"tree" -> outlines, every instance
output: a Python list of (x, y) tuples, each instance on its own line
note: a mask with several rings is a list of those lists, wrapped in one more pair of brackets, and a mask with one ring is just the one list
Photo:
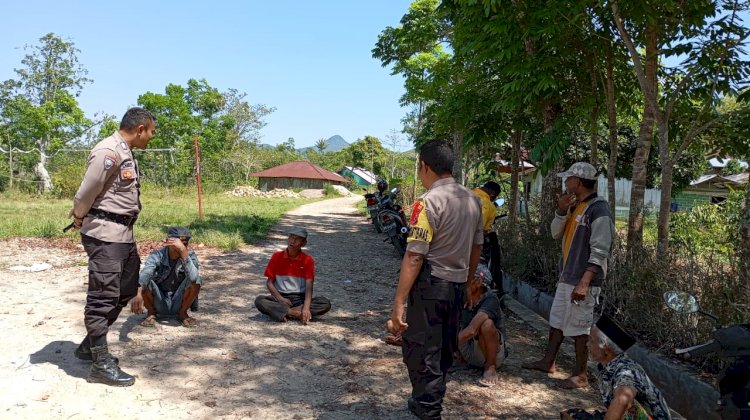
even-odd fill
[(378, 138), (368, 135), (356, 141), (347, 147), (347, 151), (351, 156), (351, 165), (357, 167), (365, 168), (370, 170), (376, 174), (382, 174), (387, 158), (387, 153)]
[(317, 149), (318, 153), (323, 154), (329, 145), (326, 139), (324, 138), (319, 138), (315, 144), (315, 148)]
[[(617, 0), (611, 3), (612, 13), (621, 39), (628, 49), (644, 100), (643, 147), (646, 157), (652, 140), (654, 121), (658, 127), (659, 153), (661, 172), (661, 201), (658, 226), (658, 254), (662, 255), (667, 251), (668, 241), (669, 210), (672, 194), (674, 170), (684, 153), (701, 134), (713, 125), (721, 123), (727, 116), (715, 111), (723, 95), (735, 94), (746, 85), (750, 72), (750, 62), (742, 57), (742, 50), (750, 33), (743, 25), (738, 13), (749, 8), (746, 2), (731, 0), (716, 2), (642, 1), (621, 11)], [(683, 54), (688, 55), (682, 64), (673, 68), (665, 67), (659, 56), (677, 56)], [(631, 220), (642, 216), (642, 192), (638, 191), (639, 200), (631, 201)], [(642, 235), (628, 233), (628, 248), (641, 245)], [(637, 48), (645, 44), (646, 52), (643, 58)], [(636, 192), (636, 175), (634, 166), (633, 192)], [(707, 18), (715, 18), (710, 24), (705, 23)], [(659, 16), (659, 21), (654, 20), (652, 16)], [(749, 112), (746, 108), (738, 112)], [(661, 80), (661, 87), (656, 81)]]
[(48, 155), (79, 136), (90, 123), (85, 117), (75, 98), (79, 95), (84, 85), (92, 81), (84, 76), (88, 73), (79, 62), (77, 56), (79, 52), (72, 41), (64, 41), (51, 32), (38, 39), (40, 44), (32, 46), (28, 45), (24, 48), (29, 52), (21, 61), (23, 67), (14, 70), (19, 78), (5, 81), (0, 88), (0, 116), (3, 125), (8, 126), (8, 135), (15, 139), (14, 144), (24, 147), (35, 147), (40, 156), (33, 170), (39, 180), (39, 192), (48, 192), (53, 186), (47, 167)]
[[(169, 163), (169, 172), (183, 183), (193, 178), (194, 156), (193, 136), (198, 134), (202, 158), (206, 161), (219, 160), (229, 151), (236, 140), (235, 121), (226, 111), (226, 100), (223, 94), (209, 85), (205, 79), (198, 80), (190, 79), (186, 86), (171, 84), (166, 87), (164, 94), (148, 92), (138, 97), (138, 104), (152, 112), (157, 117), (157, 132), (151, 143), (152, 148), (174, 148), (178, 150), (176, 163)], [(143, 165), (149, 161), (154, 167), (155, 163), (150, 161), (156, 158), (144, 154), (141, 158)]]
[[(532, 155), (537, 161), (543, 180), (539, 219), (539, 232), (548, 236), (549, 221), (553, 218), (555, 195), (560, 191), (560, 181), (554, 174), (562, 167), (566, 149), (570, 141), (569, 130), (576, 118), (576, 113), (588, 92), (580, 86), (589, 86), (592, 77), (586, 66), (584, 52), (592, 45), (585, 29), (588, 25), (590, 2), (567, 2), (563, 8), (555, 1), (519, 0), (504, 2), (496, 0), (454, 0), (445, 4), (454, 30), (453, 47), (460, 59), (471, 63), (482, 83), (476, 83), (491, 97), (492, 111), (502, 111), (499, 116), (492, 116), (497, 121), (541, 121), (542, 131), (525, 136), (535, 146)], [(534, 124), (528, 124), (525, 128), (530, 131)]]
[(277, 150), (286, 152), (296, 154), (295, 141), (296, 140), (292, 137), (288, 137), (287, 141), (281, 143), (277, 145)]
[(274, 112), (277, 108), (268, 106), (261, 104), (251, 105), (246, 100), (247, 94), (232, 88), (223, 94), (224, 98), (224, 113), (233, 119), (234, 124), (229, 134), (234, 144), (237, 145), (240, 141), (244, 142), (257, 144), (260, 138), (260, 131), (266, 124), (264, 118)]

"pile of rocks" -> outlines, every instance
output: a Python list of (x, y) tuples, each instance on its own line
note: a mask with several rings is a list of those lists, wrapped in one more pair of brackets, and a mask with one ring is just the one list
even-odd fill
[(353, 195), (346, 187), (339, 185), (334, 185), (331, 187), (335, 190), (341, 195), (345, 197), (349, 197)]
[(299, 198), (300, 195), (290, 190), (276, 188), (270, 191), (261, 191), (251, 186), (236, 186), (233, 190), (226, 192), (227, 195), (231, 195), (237, 197), (253, 197), (276, 198)]

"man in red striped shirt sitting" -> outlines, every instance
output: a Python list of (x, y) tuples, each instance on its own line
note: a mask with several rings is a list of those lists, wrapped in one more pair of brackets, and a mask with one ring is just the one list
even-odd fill
[(315, 264), (313, 257), (303, 252), (302, 248), (307, 244), (307, 230), (301, 227), (294, 227), (288, 232), (289, 236), (286, 249), (274, 253), (267, 266), (264, 274), (268, 279), (266, 285), (271, 295), (261, 295), (256, 298), (255, 305), (260, 312), (267, 315), (275, 321), (284, 322), (290, 319), (300, 319), (305, 326), (310, 319), (324, 314), (330, 310), (331, 306), (330, 300), (321, 296), (313, 297), (313, 287)]

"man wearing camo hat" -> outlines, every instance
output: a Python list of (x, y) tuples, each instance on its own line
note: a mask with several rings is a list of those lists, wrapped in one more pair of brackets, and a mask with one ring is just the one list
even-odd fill
[(462, 328), (458, 335), (458, 341), (459, 355), (470, 367), (483, 368), (483, 372), (477, 384), (488, 387), (494, 386), (498, 380), (497, 369), (505, 359), (505, 347), (504, 320), (500, 300), (497, 294), (492, 288), (493, 281), (492, 275), (486, 265), (479, 264), (474, 278), (480, 281), (470, 282), (468, 292), (471, 296), (471, 302), (478, 302), (474, 307), (462, 309), (460, 323)]
[(547, 373), (555, 372), (555, 360), (565, 336), (574, 338), (576, 361), (572, 376), (561, 382), (561, 387), (568, 389), (587, 387), (588, 383), (586, 368), (588, 353), (587, 345), (592, 324), (594, 307), (598, 302), (602, 284), (605, 279), (614, 236), (614, 225), (607, 201), (595, 192), (597, 172), (591, 164), (584, 162), (575, 162), (568, 170), (556, 175), (564, 179), (565, 191), (558, 199), (556, 213), (551, 225), (552, 238), (562, 241), (562, 253), (559, 265), (560, 273), (556, 291), (549, 318), (550, 327), (548, 347), (544, 358), (538, 361), (522, 364), (523, 368), (537, 370)]

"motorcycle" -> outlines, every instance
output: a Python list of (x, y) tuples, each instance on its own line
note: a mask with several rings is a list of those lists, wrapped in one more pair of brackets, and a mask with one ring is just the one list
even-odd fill
[(379, 191), (374, 193), (370, 193), (364, 194), (366, 201), (368, 213), (371, 214), (369, 218), (374, 226), (377, 233), (382, 233), (382, 226), (381, 226), (377, 216), (380, 209), (381, 197)]
[(393, 188), (390, 193), (384, 196), (380, 204), (380, 210), (377, 215), (377, 219), (382, 229), (389, 237), (384, 240), (390, 240), (394, 247), (399, 257), (403, 257), (406, 249), (406, 240), (409, 229), (407, 220), (402, 208), (394, 202), (399, 191), (398, 188)]
[(706, 343), (682, 349), (676, 349), (675, 352), (688, 358), (702, 356), (712, 353), (716, 353), (723, 358), (728, 359), (728, 363), (719, 376), (719, 388), (720, 398), (717, 403), (719, 406), (718, 410), (722, 418), (733, 419), (750, 420), (750, 324), (741, 324), (724, 326), (716, 316), (702, 310), (699, 306), (696, 297), (686, 292), (678, 291), (670, 291), (665, 293), (663, 297), (667, 306), (679, 313), (685, 314), (696, 313), (706, 316), (715, 321), (716, 328), (713, 339)]

